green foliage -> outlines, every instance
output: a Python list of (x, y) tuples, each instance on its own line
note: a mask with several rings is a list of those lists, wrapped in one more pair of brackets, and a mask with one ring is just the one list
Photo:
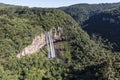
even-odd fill
[[(111, 52), (112, 51), (108, 51), (100, 46), (101, 45), (97, 44), (92, 40), (90, 40), (90, 38), (87, 34), (87, 33), (83, 31), (73, 19), (68, 15), (63, 12), (63, 11), (55, 9), (47, 9), (35, 8), (19, 7), (15, 7), (13, 8), (9, 8), (1, 9), (0, 12), (0, 79), (3, 80), (80, 80), (78, 79), (85, 80), (95, 80), (100, 79), (98, 80), (103, 80), (111, 78), (112, 79), (110, 76), (114, 77), (119, 75), (119, 72), (116, 70), (120, 67), (117, 65), (118, 66), (113, 66), (113, 65), (118, 58), (114, 56)], [(23, 49), (28, 45), (31, 44), (32, 41), (35, 36), (45, 32), (45, 31), (49, 31), (52, 29), (56, 28), (60, 26), (63, 30), (62, 37), (64, 37), (66, 41), (62, 41), (60, 42), (65, 48), (65, 50), (61, 53), (62, 59), (58, 58), (52, 59), (48, 59), (46, 50), (47, 51), (45, 47), (35, 54), (28, 55), (19, 59), (15, 56)], [(112, 75), (108, 75), (112, 72), (116, 73)], [(104, 71), (102, 71), (106, 69), (106, 70), (110, 70), (110, 72)], [(65, 60), (67, 61), (62, 61)]]
[[(116, 9), (111, 10), (100, 13), (91, 17), (89, 17), (91, 18), (84, 23), (88, 25), (84, 28), (83, 29), (87, 31), (89, 35), (90, 33), (90, 35), (94, 34), (94, 33), (102, 36), (102, 38), (109, 39), (107, 40), (113, 44), (113, 51), (120, 51), (120, 46), (119, 48), (120, 43), (120, 39), (119, 36), (120, 32), (119, 29), (120, 31), (119, 25), (120, 27), (120, 22), (119, 24), (120, 20), (119, 18), (120, 10), (119, 12), (120, 8), (116, 8)], [(111, 22), (112, 21), (114, 22)]]
[(0, 10), (2, 8), (13, 7), (15, 7), (13, 5), (3, 4), (5, 3), (0, 3)]
[[(120, 13), (120, 3), (108, 3), (104, 4), (78, 4), (66, 7), (59, 8), (64, 11), (73, 17), (79, 24), (83, 29), (83, 30), (87, 31), (87, 33), (91, 36), (92, 34), (96, 34), (102, 36), (102, 38), (108, 39), (110, 43), (114, 44), (113, 47), (113, 51), (120, 51), (120, 40), (119, 36), (120, 32), (120, 15), (119, 17)], [(109, 19), (110, 20), (113, 20), (114, 18), (115, 22), (116, 23), (110, 23)], [(106, 19), (108, 20), (105, 20)]]
[(84, 22), (85, 21), (89, 19), (89, 18), (95, 14), (97, 14), (101, 12), (103, 12), (107, 10), (112, 10), (110, 9), (118, 8), (120, 5), (120, 3), (111, 3), (113, 4), (109, 3), (111, 4), (105, 3), (107, 4), (76, 4), (71, 6), (65, 7), (61, 7), (60, 9), (71, 15), (79, 24), (80, 25), (83, 25), (83, 26), (80, 27), (82, 27), (85, 26), (83, 24)]

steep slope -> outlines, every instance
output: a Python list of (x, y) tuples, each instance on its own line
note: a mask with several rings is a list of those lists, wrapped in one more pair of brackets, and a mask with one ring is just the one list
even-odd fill
[[(87, 33), (91, 36), (93, 34), (95, 34), (101, 36), (105, 39), (108, 39), (109, 42), (113, 44), (113, 51), (120, 51), (120, 49), (119, 44), (120, 46), (119, 32), (120, 28), (119, 27), (119, 11), (120, 3), (111, 3), (106, 4), (79, 4), (73, 5), (68, 7), (60, 8), (61, 9), (72, 16)], [(112, 22), (116, 21), (115, 22), (115, 23)]]
[(120, 7), (120, 3), (105, 3), (103, 4), (77, 4), (66, 7), (61, 7), (60, 9), (71, 15), (79, 24), (79, 25), (83, 25), (83, 22), (88, 19), (89, 19), (89, 17), (93, 16), (95, 14), (106, 11), (106, 10), (110, 10), (115, 8)]
[(89, 33), (90, 35), (95, 34), (101, 35), (103, 37), (107, 39), (112, 43), (114, 43), (113, 47), (114, 49), (112, 50), (116, 51), (120, 51), (120, 46), (119, 48), (120, 44), (120, 36), (119, 38), (120, 34), (120, 10), (119, 12), (120, 8), (118, 8), (113, 10), (112, 10), (101, 13), (100, 13), (89, 18), (89, 20), (88, 20), (83, 24), (87, 25), (87, 26), (83, 28), (83, 29)]
[[(66, 30), (72, 29), (77, 24), (71, 17), (67, 15), (63, 12), (59, 10), (53, 9), (40, 9), (34, 8), (36, 9), (22, 8), (18, 8), (15, 10), (11, 11), (11, 8), (7, 10), (3, 10), (3, 8), (0, 12), (1, 18), (0, 16), (1, 30), (1, 43), (4, 43), (0, 46), (2, 47), (3, 54), (5, 53), (7, 49), (4, 50), (4, 47), (1, 46), (3, 46), (7, 44), (11, 44), (9, 45), (12, 46), (10, 50), (14, 50), (12, 48), (14, 47), (17, 51), (14, 53), (19, 52), (23, 49), (23, 48), (31, 43), (33, 38), (38, 35), (54, 28), (58, 28), (59, 27), (64, 28), (63, 31)], [(65, 32), (61, 34), (64, 35), (68, 35), (68, 33), (66, 34)], [(73, 36), (74, 35), (69, 35), (68, 38)], [(10, 54), (10, 51), (9, 52)]]
[[(101, 46), (100, 43), (95, 43), (94, 41), (90, 40), (90, 38), (78, 25), (71, 17), (62, 11), (61, 10), (53, 9), (28, 8), (26, 7), (18, 7), (16, 8), (1, 9), (0, 12), (0, 79), (3, 80), (34, 80), (77, 80), (81, 79), (86, 80), (98, 80), (96, 79), (104, 80), (109, 79), (107, 80), (114, 79), (119, 79), (119, 72), (116, 70), (119, 69), (118, 63), (116, 68), (113, 66), (115, 57), (116, 56), (110, 52), (112, 51), (108, 51)], [(39, 52), (35, 52), (35, 53), (30, 55), (26, 55), (25, 57), (18, 58), (16, 57), (18, 53), (19, 53), (25, 48), (29, 45), (31, 45), (35, 38), (40, 35), (45, 33), (45, 31), (51, 31), (53, 34), (55, 29), (56, 31), (59, 26), (62, 29), (61, 34), (61, 38), (64, 38), (60, 41), (58, 41), (55, 44), (56, 53), (57, 57), (54, 59), (48, 59), (47, 56), (47, 51), (46, 46), (39, 50)], [(116, 61), (119, 61), (119, 58), (117, 57)]]

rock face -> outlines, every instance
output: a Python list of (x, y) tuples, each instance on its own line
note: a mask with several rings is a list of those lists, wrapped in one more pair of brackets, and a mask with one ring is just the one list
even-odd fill
[[(17, 58), (19, 58), (26, 55), (36, 53), (40, 51), (40, 49), (46, 45), (45, 34), (41, 33), (43, 34), (39, 34), (41, 35), (35, 37), (30, 45), (29, 45), (22, 50), (17, 56)], [(54, 42), (59, 40), (63, 40), (61, 39), (62, 35), (61, 36), (62, 32), (62, 29), (60, 28), (52, 30), (50, 32), (52, 35), (52, 39), (53, 37)]]
[(39, 52), (40, 49), (46, 44), (45, 39), (45, 34), (40, 34), (42, 35), (37, 36), (34, 38), (32, 43), (23, 49), (23, 51), (16, 56), (19, 58), (22, 56), (24, 56), (28, 54), (32, 54), (38, 52)]

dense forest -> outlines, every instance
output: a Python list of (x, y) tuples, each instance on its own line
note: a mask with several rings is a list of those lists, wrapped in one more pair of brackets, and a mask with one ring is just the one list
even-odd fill
[(58, 8), (64, 11), (73, 17), (79, 24), (79, 25), (83, 25), (81, 27), (85, 25), (82, 24), (85, 23), (83, 22), (87, 20), (92, 16), (99, 13), (103, 12), (107, 10), (110, 10), (120, 7), (120, 3), (104, 3), (100, 4), (77, 4), (66, 7), (64, 7)]
[[(69, 15), (62, 11), (58, 9), (33, 8), (23, 7), (17, 7), (14, 6), (10, 7), (4, 7), (0, 9), (0, 80), (111, 80), (120, 79), (120, 54), (112, 52), (109, 48), (109, 45), (104, 42), (100, 37), (99, 40), (96, 36), (90, 37), (86, 32), (82, 30), (78, 23)], [(19, 58), (16, 57), (17, 54), (28, 45), (31, 44), (34, 37), (43, 33), (47, 31), (53, 30), (59, 27), (61, 27), (63, 31), (61, 36), (65, 38), (65, 40), (56, 43), (56, 45), (60, 45), (64, 46), (64, 49), (59, 52), (56, 51), (59, 50), (59, 46), (57, 49), (55, 47), (57, 57), (54, 59), (49, 59), (47, 56), (47, 50), (45, 45), (39, 52)]]
[(107, 39), (112, 43), (113, 47), (113, 51), (120, 51), (120, 36), (119, 38), (120, 34), (120, 8), (118, 8), (116, 9), (100, 13), (93, 16), (88, 19), (90, 20), (85, 21), (85, 23), (83, 24), (87, 25), (87, 26), (83, 28), (83, 29), (89, 33), (90, 35), (94, 34), (98, 34), (98, 35), (103, 37)]
[(91, 36), (95, 34), (95, 35), (100, 36), (105, 39), (113, 45), (113, 51), (117, 52), (120, 51), (120, 37), (119, 39), (120, 33), (120, 22), (119, 24), (120, 18), (119, 19), (120, 13), (119, 11), (120, 9), (119, 6), (120, 8), (120, 3), (108, 3), (104, 4), (78, 4), (67, 7), (59, 8), (61, 9), (72, 16), (79, 24), (83, 29), (84, 30)]

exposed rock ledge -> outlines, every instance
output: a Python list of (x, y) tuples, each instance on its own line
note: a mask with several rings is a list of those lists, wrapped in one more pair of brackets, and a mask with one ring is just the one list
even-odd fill
[[(39, 34), (41, 35), (35, 37), (32, 42), (31, 44), (26, 47), (18, 54), (17, 53), (17, 58), (19, 58), (26, 55), (35, 53), (39, 52), (42, 47), (46, 45), (45, 34), (41, 33), (43, 34)], [(60, 40), (62, 40), (62, 35), (61, 37), (62, 31), (62, 30), (59, 26), (58, 29), (54, 29), (54, 34), (51, 30), (50, 32), (52, 35), (52, 39), (53, 37), (54, 42)]]
[(37, 36), (33, 39), (32, 43), (23, 49), (22, 52), (17, 55), (17, 58), (21, 58), (19, 57), (24, 56), (28, 54), (32, 54), (40, 51), (41, 48), (46, 44), (45, 39), (45, 34), (40, 34), (42, 35)]

